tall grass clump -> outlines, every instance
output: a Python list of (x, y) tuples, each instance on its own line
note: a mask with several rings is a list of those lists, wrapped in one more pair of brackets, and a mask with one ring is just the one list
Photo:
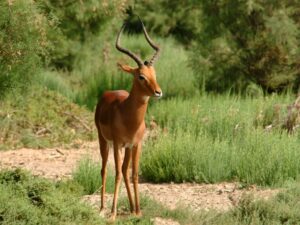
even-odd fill
[[(82, 186), (84, 189), (85, 194), (92, 194), (100, 190), (102, 182), (101, 179), (101, 166), (100, 164), (93, 161), (90, 158), (86, 157), (79, 162), (74, 172), (73, 173), (73, 180)], [(108, 173), (106, 187), (106, 191), (109, 193), (113, 193), (114, 187), (114, 176), (112, 176), (112, 171), (108, 169)]]
[(61, 189), (59, 185), (45, 179), (34, 177), (26, 172), (18, 170), (9, 171), (5, 170), (0, 172), (0, 224), (26, 224), (30, 225), (37, 224), (104, 224), (103, 220), (91, 208), (80, 201), (79, 195), (67, 189)]
[(168, 182), (172, 181), (179, 182), (183, 181), (212, 183), (226, 181), (238, 181), (250, 184), (255, 183), (261, 185), (281, 185), (287, 180), (294, 180), (299, 179), (300, 169), (298, 162), (300, 159), (300, 154), (298, 150), (299, 142), (296, 137), (291, 137), (281, 134), (276, 134), (270, 135), (261, 130), (246, 133), (230, 143), (229, 140), (214, 139), (205, 133), (201, 133), (198, 137), (189, 132), (178, 132), (172, 135), (167, 135), (146, 146), (141, 166), (143, 177), (151, 181), (158, 182)]
[(66, 73), (60, 72), (53, 70), (42, 70), (36, 77), (36, 82), (39, 86), (46, 87), (47, 89), (60, 94), (73, 101), (74, 101), (75, 97), (74, 91), (72, 90), (70, 82), (72, 82), (68, 80)]
[[(190, 181), (210, 183), (233, 180), (248, 183), (254, 183), (262, 185), (281, 185), (287, 180), (298, 180), (300, 172), (300, 168), (298, 162), (300, 158), (298, 133), (289, 136), (286, 131), (281, 129), (277, 116), (266, 116), (270, 122), (266, 123), (264, 113), (272, 104), (288, 102), (291, 97), (277, 96), (256, 99), (227, 96), (209, 96), (203, 95), (188, 100), (172, 99), (152, 105), (149, 113), (164, 131), (160, 136), (146, 144), (141, 165), (142, 174), (146, 179), (156, 182), (166, 182), (173, 181), (177, 182)], [(282, 116), (278, 119), (284, 121), (285, 116)]]

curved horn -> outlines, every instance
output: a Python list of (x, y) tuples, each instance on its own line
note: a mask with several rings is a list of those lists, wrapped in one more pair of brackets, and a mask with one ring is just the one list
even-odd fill
[(124, 23), (119, 32), (116, 40), (116, 47), (120, 52), (124, 53), (133, 59), (137, 63), (140, 68), (143, 64), (142, 60), (136, 55), (130, 51), (120, 46), (120, 40), (121, 34), (124, 29), (126, 25), (126, 23)]
[(154, 50), (156, 50), (156, 51), (150, 61), (149, 64), (152, 65), (158, 57), (159, 55), (160, 50), (159, 46), (158, 46), (155, 44), (154, 43), (149, 36), (145, 27), (140, 17), (138, 16), (139, 19), (142, 25), (143, 30), (145, 37), (147, 41)]

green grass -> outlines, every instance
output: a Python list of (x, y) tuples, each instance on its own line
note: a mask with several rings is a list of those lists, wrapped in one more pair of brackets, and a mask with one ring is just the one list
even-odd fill
[[(272, 186), (281, 185), (286, 181), (299, 179), (300, 171), (299, 132), (289, 136), (286, 131), (281, 128), (281, 124), (284, 123), (286, 114), (285, 110), (287, 102), (291, 102), (291, 96), (272, 96), (264, 98), (244, 98), (228, 96), (213, 96), (199, 95), (190, 99), (175, 98), (153, 104), (149, 111), (149, 118), (153, 117), (161, 128), (164, 128), (165, 132), (160, 132), (159, 136), (145, 145), (141, 166), (142, 176), (149, 181), (158, 182), (167, 182), (171, 181), (180, 182), (186, 181), (212, 183), (226, 181), (238, 181), (247, 183)], [(280, 113), (272, 113), (278, 109), (273, 109), (277, 103), (282, 108)], [(273, 125), (271, 132), (265, 129), (265, 125)]]
[(68, 73), (61, 71), (60, 72), (53, 70), (54, 71), (48, 70), (44, 70), (39, 73), (36, 78), (36, 82), (37, 84), (50, 90), (60, 94), (71, 100), (75, 100), (75, 95), (73, 90), (71, 88), (71, 84), (69, 80), (68, 79)]
[[(85, 158), (79, 162), (72, 176), (74, 181), (81, 185), (84, 189), (85, 194), (92, 194), (98, 191), (100, 191), (101, 183), (102, 185), (100, 170), (101, 172), (101, 164), (93, 161), (89, 158)], [(108, 167), (107, 183), (106, 184), (106, 192), (111, 193), (113, 193), (114, 189), (114, 176), (111, 171)]]

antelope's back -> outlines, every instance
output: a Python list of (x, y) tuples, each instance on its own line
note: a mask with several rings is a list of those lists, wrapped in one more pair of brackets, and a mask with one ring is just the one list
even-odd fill
[(112, 120), (112, 118), (114, 114), (115, 108), (129, 96), (129, 92), (122, 90), (118, 90), (114, 91), (108, 91), (104, 92), (97, 105), (95, 115), (95, 122), (97, 127), (100, 126), (100, 123), (106, 125), (110, 124)]

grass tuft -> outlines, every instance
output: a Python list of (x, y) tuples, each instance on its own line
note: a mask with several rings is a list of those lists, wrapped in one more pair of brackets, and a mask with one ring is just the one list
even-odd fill
[[(181, 182), (186, 181), (203, 183), (212, 183), (226, 181), (238, 181), (250, 184), (273, 186), (281, 185), (287, 180), (297, 180), (300, 176), (300, 167), (298, 163), (300, 159), (298, 131), (291, 135), (281, 128), (285, 115), (284, 109), (290, 100), (290, 96), (272, 96), (264, 98), (246, 98), (227, 96), (215, 96), (200, 95), (189, 99), (175, 98), (153, 104), (149, 111), (150, 115), (163, 130), (155, 139), (148, 142), (145, 146), (141, 164), (142, 175), (149, 181), (158, 182)], [(270, 113), (270, 107), (281, 103), (281, 112)]]
[[(102, 182), (101, 179), (101, 167), (100, 163), (93, 162), (90, 158), (86, 157), (79, 162), (78, 165), (73, 173), (73, 179), (84, 188), (84, 193), (87, 194), (92, 194), (100, 190)], [(114, 176), (112, 175), (112, 171), (108, 169), (107, 181), (106, 186), (106, 191), (109, 193), (113, 193), (114, 189)]]

